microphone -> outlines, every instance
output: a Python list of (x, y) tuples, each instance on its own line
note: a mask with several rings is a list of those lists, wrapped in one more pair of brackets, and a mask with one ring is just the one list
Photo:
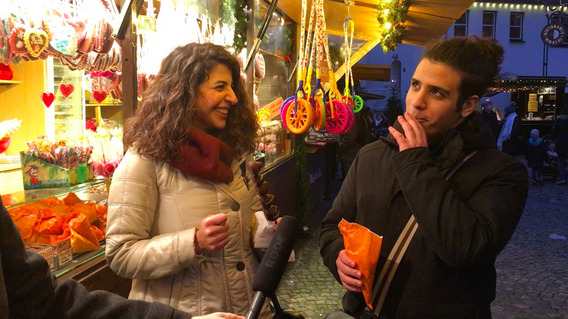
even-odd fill
[(298, 220), (291, 216), (284, 216), (281, 220), (274, 234), (262, 259), (257, 272), (253, 280), (252, 285), (253, 290), (257, 291), (254, 297), (253, 302), (245, 319), (254, 319), (258, 318), (262, 306), (266, 297), (274, 297), (276, 290), (285, 270), (286, 266), (288, 260), (300, 230), (300, 225)]

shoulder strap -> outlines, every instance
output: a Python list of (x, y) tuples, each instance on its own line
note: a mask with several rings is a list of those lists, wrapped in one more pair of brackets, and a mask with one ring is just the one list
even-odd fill
[[(373, 313), (378, 317), (385, 299), (396, 270), (418, 227), (415, 217), (411, 215), (406, 225), (397, 240), (387, 259), (386, 263), (382, 268), (378, 278), (374, 285), (372, 294), (374, 307)], [(475, 155), (478, 151), (476, 150), (467, 155), (446, 174), (446, 181), (469, 159)]]

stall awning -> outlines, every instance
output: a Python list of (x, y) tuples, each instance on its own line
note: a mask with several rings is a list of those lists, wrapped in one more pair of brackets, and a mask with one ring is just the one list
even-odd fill
[[(474, 0), (412, 0), (409, 9), (406, 24), (406, 29), (404, 43), (420, 46), (425, 45), (440, 38), (447, 30), (472, 4)], [(349, 8), (350, 17), (355, 21), (355, 38), (368, 41), (377, 40), (379, 24), (377, 20), (378, 12), (378, 5), (381, 0), (358, 0)], [(325, 6), (326, 22), (329, 34), (343, 35), (343, 23), (348, 14), (347, 6), (343, 0), (325, 0)], [(278, 7), (293, 20), (299, 23), (300, 19), (300, 0), (278, 0)], [(309, 8), (312, 1), (308, 1)]]
[[(438, 40), (461, 15), (473, 4), (474, 0), (412, 0), (409, 9), (405, 25), (406, 29), (403, 43), (420, 46), (425, 46), (434, 41)], [(349, 9), (349, 14), (355, 23), (354, 37), (368, 42), (353, 54), (351, 60), (353, 64), (379, 43), (378, 35), (379, 23), (377, 19), (378, 13), (378, 4), (383, 0), (357, 0)], [(328, 34), (343, 36), (343, 24), (348, 15), (348, 8), (343, 0), (324, 0), (327, 27)], [(278, 7), (295, 22), (300, 23), (301, 2), (297, 0), (278, 0)], [(342, 76), (344, 71), (340, 68), (336, 73), (336, 78)], [(308, 7), (311, 7), (311, 0), (308, 0)]]

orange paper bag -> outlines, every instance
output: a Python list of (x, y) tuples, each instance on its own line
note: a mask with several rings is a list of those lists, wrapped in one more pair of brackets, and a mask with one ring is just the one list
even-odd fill
[(382, 237), (372, 232), (367, 228), (356, 223), (350, 223), (342, 219), (338, 226), (343, 236), (345, 250), (348, 257), (354, 261), (362, 275), (362, 290), (367, 306), (372, 309), (372, 290), (376, 266), (380, 253), (382, 241)]

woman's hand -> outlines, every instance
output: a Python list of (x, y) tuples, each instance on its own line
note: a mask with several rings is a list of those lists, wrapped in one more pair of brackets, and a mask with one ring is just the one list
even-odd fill
[(221, 214), (211, 215), (203, 219), (200, 224), (200, 227), (196, 229), (195, 236), (195, 241), (194, 245), (196, 254), (200, 254), (204, 251), (213, 251), (221, 249), (229, 242), (229, 226), (226, 224), (227, 218), (226, 214), (220, 213)]

